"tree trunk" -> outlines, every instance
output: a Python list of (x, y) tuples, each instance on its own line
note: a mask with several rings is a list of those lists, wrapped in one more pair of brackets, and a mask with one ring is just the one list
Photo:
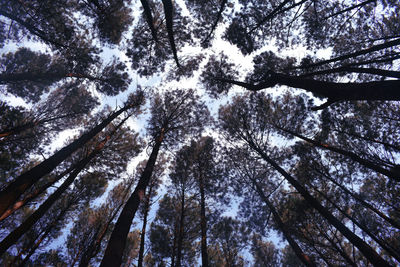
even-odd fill
[(377, 267), (390, 266), (381, 256), (366, 243), (360, 238), (351, 231), (341, 222), (337, 219), (324, 207), (294, 178), (290, 175), (284, 170), (274, 161), (265, 154), (261, 149), (256, 146), (252, 140), (247, 140), (249, 146), (255, 150), (262, 158), (276, 169), (300, 194), (310, 205), (314, 208), (331, 224), (337, 229), (352, 243), (357, 247), (360, 251), (373, 265)]
[[(210, 31), (208, 35), (206, 37), (202, 42), (202, 44), (207, 44), (212, 35), (216, 28), (220, 19), (221, 19), (223, 11), (224, 11), (225, 6), (227, 2), (227, 0), (222, 0), (221, 2), (219, 11), (218, 11), (216, 19), (212, 26)], [(204, 267), (204, 265), (202, 266)]]
[(148, 25), (151, 31), (152, 36), (155, 42), (159, 42), (158, 41), (156, 30), (154, 27), (154, 23), (150, 6), (147, 0), (141, 0), (141, 3), (144, 10), (144, 12), (146, 19)]
[(201, 231), (201, 251), (202, 263), (202, 267), (208, 267), (208, 262), (207, 241), (207, 228), (206, 215), (205, 211), (206, 211), (205, 205), (206, 207), (205, 200), (204, 179), (202, 174), (200, 170), (199, 189), (200, 187), (200, 202), (201, 210), (200, 217), (201, 223), (200, 221)]
[(255, 186), (258, 193), (260, 197), (268, 207), (270, 210), (272, 214), (276, 224), (281, 231), (298, 258), (299, 258), (304, 265), (310, 267), (315, 267), (316, 265), (308, 255), (304, 253), (296, 241), (291, 235), (287, 227), (281, 219), (277, 211), (274, 206), (268, 199), (265, 195), (263, 191), (260, 187), (257, 182), (252, 179), (251, 180), (252, 182)]
[(179, 231), (177, 249), (177, 260), (176, 265), (177, 267), (181, 267), (182, 251), (183, 242), (184, 234), (184, 226), (185, 206), (185, 190), (184, 185), (182, 185), (181, 198), (181, 210), (180, 214)]
[(275, 125), (274, 125), (277, 129), (295, 136), (299, 138), (312, 144), (317, 147), (335, 152), (344, 156), (346, 156), (357, 162), (363, 166), (382, 174), (388, 177), (397, 181), (400, 181), (400, 177), (397, 173), (390, 170), (388, 170), (360, 157), (356, 154), (352, 152), (348, 151), (335, 147), (333, 147), (327, 144), (320, 143), (316, 141), (303, 136), (293, 131), (285, 129), (279, 126)]
[(334, 179), (328, 175), (323, 173), (315, 168), (314, 169), (330, 181), (340, 188), (346, 193), (348, 194), (356, 200), (365, 207), (369, 209), (375, 213), (391, 225), (391, 226), (396, 228), (400, 230), (400, 224), (394, 220), (388, 217), (382, 212), (364, 200), (356, 194), (352, 192), (344, 186), (340, 184)]
[(162, 0), (165, 15), (167, 32), (168, 32), (168, 36), (170, 44), (173, 54), (173, 56), (178, 68), (180, 68), (181, 67), (178, 60), (176, 47), (175, 45), (173, 29), (173, 4), (171, 0)]
[(0, 193), (0, 214), (3, 214), (10, 206), (14, 204), (23, 193), (41, 178), (45, 175), (49, 173), (74, 152), (80, 148), (105, 128), (108, 124), (122, 113), (132, 107), (128, 105), (108, 117), (95, 127), (70, 144), (59, 150), (53, 155), (39, 164), (19, 176), (4, 189)]
[(304, 78), (271, 72), (269, 72), (269, 78), (256, 85), (238, 81), (221, 78), (215, 78), (215, 80), (241, 86), (251, 91), (259, 91), (267, 88), (271, 88), (278, 84), (288, 86), (294, 88), (300, 88), (320, 96), (325, 97), (332, 101), (347, 100), (400, 100), (400, 80), (395, 80), (377, 81), (361, 83), (339, 83), (322, 81)]
[(364, 55), (370, 53), (388, 48), (395, 46), (400, 45), (400, 39), (396, 39), (382, 44), (376, 45), (366, 49), (344, 55), (314, 63), (304, 66), (300, 66), (293, 68), (296, 69), (303, 69), (312, 68), (327, 64), (334, 62), (348, 59), (358, 57), (356, 56)]
[(110, 238), (103, 258), (100, 266), (105, 267), (110, 267), (114, 266), (118, 267), (121, 265), (123, 253), (125, 247), (127, 236), (129, 232), (132, 221), (142, 199), (143, 199), (146, 188), (149, 182), (154, 168), (158, 153), (164, 137), (164, 128), (162, 128), (161, 132), (155, 143), (148, 161), (145, 168), (135, 189), (131, 196), (124, 207), (116, 223)]
[(335, 13), (323, 18), (323, 20), (325, 20), (339, 15), (345, 13), (354, 9), (359, 8), (370, 3), (376, 2), (376, 0), (368, 0), (366, 1), (361, 3), (347, 8)]
[(44, 192), (51, 186), (53, 185), (63, 177), (72, 171), (76, 166), (77, 165), (73, 165), (63, 172), (57, 176), (49, 182), (37, 189), (33, 192), (27, 195), (21, 200), (17, 201), (14, 205), (6, 210), (0, 217), (0, 222), (2, 221), (12, 214), (17, 210), (25, 206), (25, 205), (33, 200)]
[(150, 185), (148, 195), (147, 194), (144, 210), (144, 215), (142, 227), (141, 236), (140, 246), (139, 250), (138, 267), (142, 267), (143, 265), (144, 253), (145, 237), (146, 233), (147, 219), (150, 208), (150, 203), (152, 194), (153, 186), (154, 185)]
[(393, 71), (380, 69), (372, 68), (349, 67), (343, 66), (345, 67), (332, 68), (324, 70), (317, 71), (300, 75), (299, 77), (307, 77), (316, 75), (329, 74), (344, 72), (355, 73), (363, 73), (377, 75), (384, 77), (387, 77), (400, 78), (400, 71)]

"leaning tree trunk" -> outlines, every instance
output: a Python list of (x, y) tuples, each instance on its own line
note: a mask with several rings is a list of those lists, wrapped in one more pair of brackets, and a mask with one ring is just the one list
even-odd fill
[(207, 231), (206, 210), (205, 195), (204, 182), (204, 178), (200, 169), (200, 179), (199, 183), (200, 195), (200, 204), (201, 208), (200, 217), (201, 223), (200, 221), (201, 231), (201, 249), (202, 263), (202, 267), (208, 267), (208, 262), (207, 241)]
[(353, 244), (357, 247), (360, 251), (373, 265), (377, 267), (390, 266), (380, 255), (365, 242), (355, 234), (351, 231), (341, 222), (336, 218), (324, 207), (320, 204), (318, 200), (313, 197), (300, 183), (283, 169), (274, 161), (268, 157), (266, 153), (256, 146), (252, 140), (248, 140), (249, 146), (257, 152), (263, 159), (277, 170), (300, 194), (307, 202), (309, 204), (314, 208), (331, 224), (337, 229)]
[(185, 193), (184, 186), (182, 186), (181, 199), (181, 207), (180, 214), (179, 231), (177, 248), (177, 260), (176, 265), (177, 267), (181, 267), (182, 255), (182, 250), (184, 234), (184, 228), (185, 208)]
[(145, 203), (144, 211), (144, 215), (142, 227), (140, 245), (139, 252), (138, 265), (136, 266), (141, 267), (143, 266), (144, 253), (145, 237), (146, 233), (147, 219), (150, 208), (151, 197), (153, 188), (153, 185), (150, 185), (148, 194), (147, 195)]
[(152, 36), (154, 40), (154, 41), (158, 42), (157, 33), (155, 28), (154, 25), (153, 21), (154, 21), (151, 10), (150, 6), (147, 0), (140, 0), (143, 8), (147, 23), (151, 31)]
[(260, 197), (268, 207), (269, 208), (278, 227), (282, 232), (285, 238), (286, 239), (298, 258), (299, 258), (304, 265), (310, 267), (315, 267), (316, 265), (307, 254), (305, 254), (297, 243), (295, 239), (291, 236), (289, 230), (285, 224), (281, 219), (277, 211), (274, 206), (268, 199), (268, 198), (260, 187), (257, 182), (252, 179), (252, 183), (256, 186), (256, 189)]
[(307, 142), (312, 144), (317, 147), (335, 152), (342, 155), (350, 158), (365, 167), (375, 171), (384, 175), (399, 182), (400, 181), (400, 177), (398, 173), (388, 170), (379, 166), (368, 160), (366, 160), (358, 156), (356, 153), (352, 152), (325, 144), (316, 141), (301, 135), (295, 132), (281, 127), (276, 125), (274, 125), (276, 128), (284, 132), (288, 133), (301, 139)]
[(41, 178), (53, 170), (62, 162), (70, 156), (74, 152), (80, 148), (100, 132), (112, 121), (122, 113), (133, 106), (128, 105), (108, 117), (95, 127), (70, 144), (59, 150), (53, 155), (28, 171), (20, 175), (3, 190), (0, 193), (0, 214), (2, 215), (10, 206), (14, 204), (23, 193)]
[[(218, 10), (217, 16), (214, 23), (213, 24), (209, 33), (206, 37), (202, 42), (202, 44), (207, 44), (209, 41), (218, 24), (219, 21), (221, 20), (222, 14), (226, 5), (227, 1), (228, 0), (222, 0), (220, 5), (219, 12)], [(204, 265), (202, 266), (204, 267)]]
[(174, 59), (179, 69), (181, 67), (178, 60), (176, 47), (174, 39), (173, 26), (173, 4), (171, 0), (162, 0), (165, 15), (167, 32), (168, 32), (168, 36)]
[(108, 243), (100, 266), (105, 267), (110, 267), (114, 266), (118, 267), (121, 265), (123, 253), (125, 247), (127, 236), (129, 232), (131, 224), (140, 203), (144, 196), (145, 190), (148, 185), (155, 165), (159, 150), (164, 138), (164, 129), (163, 127), (156, 141), (146, 166), (134, 191), (128, 200), (121, 213), (116, 223)]

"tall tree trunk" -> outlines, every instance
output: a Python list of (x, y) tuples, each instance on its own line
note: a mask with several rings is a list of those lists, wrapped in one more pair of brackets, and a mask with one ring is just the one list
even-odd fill
[(200, 221), (201, 231), (201, 251), (202, 263), (202, 267), (208, 267), (208, 262), (207, 241), (207, 227), (206, 214), (206, 210), (204, 182), (204, 178), (200, 169), (199, 190), (200, 188), (200, 204), (201, 208), (200, 217), (201, 223)]
[(185, 208), (185, 191), (184, 186), (182, 186), (181, 197), (181, 207), (180, 214), (179, 231), (177, 249), (177, 260), (176, 265), (177, 267), (181, 267), (182, 253), (183, 242), (184, 234), (184, 228)]
[(294, 69), (303, 69), (312, 68), (338, 61), (344, 60), (357, 57), (358, 56), (363, 55), (395, 46), (400, 45), (400, 39), (396, 39), (391, 41), (382, 44), (376, 45), (366, 49), (361, 50), (351, 53), (340, 56), (326, 60), (314, 63), (308, 65), (295, 67)]
[(151, 31), (152, 36), (154, 40), (154, 41), (158, 42), (158, 40), (156, 30), (154, 27), (154, 21), (151, 10), (150, 6), (147, 0), (140, 0), (143, 8), (147, 23)]
[(175, 218), (174, 229), (174, 235), (172, 247), (171, 260), (171, 267), (175, 267), (176, 266), (175, 262), (176, 252), (176, 248), (178, 233), (178, 220), (179, 219)]
[(400, 177), (398, 173), (395, 172), (381, 167), (368, 160), (366, 160), (360, 157), (356, 154), (352, 152), (328, 145), (329, 144), (324, 144), (311, 139), (301, 135), (293, 131), (286, 129), (283, 128), (277, 125), (274, 125), (276, 128), (284, 132), (288, 133), (301, 139), (307, 142), (312, 144), (317, 147), (335, 152), (344, 156), (348, 157), (357, 162), (363, 166), (382, 174), (388, 177), (397, 181), (400, 181)]
[(326, 178), (340, 188), (346, 193), (348, 194), (356, 200), (365, 207), (369, 209), (375, 213), (391, 225), (391, 226), (396, 228), (400, 230), (400, 224), (396, 221), (392, 219), (387, 216), (382, 212), (363, 199), (355, 193), (352, 192), (347, 188), (339, 183), (334, 179), (328, 175), (319, 170), (315, 168), (313, 169), (315, 170)]
[(35, 223), (41, 219), (44, 214), (48, 211), (55, 202), (62, 194), (73, 182), (78, 175), (84, 168), (89, 161), (94, 158), (97, 153), (93, 152), (88, 156), (80, 161), (75, 169), (57, 190), (44, 202), (40, 206), (36, 211), (32, 214), (18, 227), (9, 234), (6, 238), (1, 241), (0, 246), (0, 255), (2, 255), (7, 249), (18, 241), (20, 237), (28, 231)]
[(391, 256), (400, 262), (400, 254), (394, 250), (391, 246), (384, 241), (383, 241), (379, 238), (366, 227), (360, 223), (341, 208), (324, 193), (314, 187), (311, 187), (315, 190), (321, 195), (330, 203), (333, 204), (331, 205), (343, 214), (343, 215), (351, 221), (359, 228), (365, 233), (380, 246)]
[(144, 210), (144, 215), (142, 227), (141, 236), (140, 246), (139, 250), (138, 267), (142, 267), (143, 265), (144, 253), (145, 237), (146, 233), (147, 219), (150, 208), (152, 192), (153, 188), (153, 184), (151, 184), (147, 195)]
[[(209, 33), (206, 37), (202, 42), (202, 44), (207, 44), (212, 35), (216, 28), (220, 19), (221, 19), (223, 11), (224, 11), (225, 6), (227, 2), (227, 0), (221, 0), (220, 8), (217, 14), (217, 16), (214, 23), (213, 24)], [(204, 267), (204, 265), (202, 266)]]
[(251, 180), (252, 182), (255, 186), (258, 193), (260, 197), (268, 207), (272, 214), (274, 219), (277, 226), (282, 232), (285, 238), (286, 239), (298, 258), (299, 258), (304, 265), (310, 267), (315, 267), (316, 265), (310, 257), (306, 254), (305, 254), (297, 243), (295, 239), (291, 236), (290, 232), (285, 224), (281, 219), (277, 211), (274, 206), (268, 199), (268, 198), (260, 187), (257, 182), (252, 179)]
[(178, 68), (180, 68), (181, 67), (178, 60), (176, 47), (175, 45), (173, 29), (173, 4), (171, 0), (162, 0), (165, 15), (167, 32), (170, 44), (173, 54), (173, 56)]
[(384, 77), (387, 77), (400, 78), (400, 71), (393, 71), (380, 69), (372, 68), (351, 67), (349, 67), (343, 66), (345, 67), (331, 68), (324, 70), (317, 71), (300, 75), (299, 77), (307, 77), (316, 75), (329, 74), (344, 72), (349, 73), (349, 72), (356, 73), (363, 73), (377, 75)]
[(247, 140), (249, 146), (257, 152), (263, 159), (277, 170), (300, 194), (310, 205), (314, 208), (331, 224), (337, 229), (352, 243), (357, 247), (360, 251), (373, 265), (377, 267), (390, 266), (381, 256), (359, 237), (351, 231), (341, 222), (336, 218), (324, 207), (320, 204), (318, 200), (313, 197), (300, 183), (283, 169), (274, 161), (268, 157), (266, 153), (254, 144), (253, 140)]
[(110, 267), (114, 266), (118, 267), (121, 265), (123, 253), (125, 247), (127, 236), (129, 232), (132, 221), (142, 199), (143, 199), (146, 188), (149, 183), (156, 161), (158, 153), (164, 137), (164, 128), (162, 128), (160, 134), (157, 138), (146, 166), (134, 191), (124, 207), (116, 223), (106, 248), (105, 253), (100, 266), (105, 267)]
[(30, 202), (47, 190), (49, 187), (53, 185), (63, 177), (72, 171), (76, 166), (75, 163), (74, 165), (70, 167), (66, 170), (44, 185), (32, 192), (27, 195), (21, 200), (17, 201), (13, 206), (9, 208), (2, 214), (0, 218), (0, 222), (2, 221), (12, 214), (17, 210), (23, 207)]
[(279, 84), (288, 86), (294, 88), (299, 88), (327, 98), (332, 101), (347, 100), (400, 100), (400, 80), (395, 80), (377, 81), (361, 83), (336, 83), (303, 78), (289, 75), (269, 72), (269, 77), (263, 81), (256, 85), (248, 83), (222, 78), (214, 78), (215, 80), (227, 83), (229, 83), (241, 86), (251, 91), (259, 91), (267, 88), (271, 88)]
[(376, 2), (376, 0), (368, 0), (356, 5), (354, 5), (352, 6), (339, 11), (335, 13), (323, 18), (323, 20), (325, 20), (339, 15), (345, 13), (354, 9), (359, 8), (370, 3)]
[(10, 206), (14, 204), (23, 193), (41, 178), (45, 175), (49, 173), (74, 152), (80, 148), (100, 132), (112, 121), (122, 113), (132, 107), (134, 105), (127, 105), (111, 115), (91, 130), (70, 144), (59, 150), (53, 155), (39, 164), (19, 176), (4, 189), (0, 193), (0, 214), (3, 214)]

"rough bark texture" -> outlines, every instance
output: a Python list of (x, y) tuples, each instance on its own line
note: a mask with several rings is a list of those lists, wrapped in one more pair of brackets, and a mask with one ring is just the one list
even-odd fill
[(204, 179), (202, 175), (200, 175), (199, 187), (200, 191), (200, 199), (201, 211), (200, 216), (201, 222), (200, 227), (201, 225), (201, 251), (202, 263), (202, 267), (208, 267), (208, 263), (207, 242), (207, 225), (206, 216), (205, 209), (206, 211), (205, 204), (205, 196), (204, 183)]
[(274, 161), (270, 158), (259, 148), (251, 141), (249, 141), (249, 145), (267, 162), (277, 170), (300, 194), (310, 205), (314, 208), (331, 224), (337, 229), (353, 244), (357, 247), (360, 251), (373, 265), (377, 267), (390, 266), (381, 256), (366, 243), (360, 238), (351, 231), (341, 222), (336, 218), (324, 207), (294, 178), (290, 175), (284, 170)]
[(147, 0), (141, 0), (141, 3), (143, 8), (147, 23), (151, 31), (152, 36), (155, 41), (158, 42), (157, 34), (155, 29), (154, 26), (153, 22), (153, 18), (150, 6)]
[(150, 208), (150, 204), (153, 187), (152, 185), (149, 187), (149, 191), (147, 196), (146, 199), (144, 210), (144, 215), (142, 227), (141, 236), (140, 246), (139, 250), (138, 267), (142, 267), (143, 265), (144, 253), (145, 237), (146, 233), (147, 219)]
[(165, 15), (167, 32), (174, 59), (179, 69), (180, 65), (178, 60), (176, 47), (174, 39), (173, 26), (173, 4), (171, 0), (162, 0)]
[(123, 253), (125, 247), (127, 236), (129, 232), (132, 221), (139, 206), (141, 200), (143, 199), (146, 188), (149, 183), (155, 164), (159, 150), (161, 146), (164, 136), (164, 132), (163, 129), (156, 141), (151, 154), (144, 170), (134, 191), (124, 207), (116, 223), (106, 248), (105, 253), (100, 266), (105, 267), (109, 267), (113, 266), (117, 267), (121, 266)]

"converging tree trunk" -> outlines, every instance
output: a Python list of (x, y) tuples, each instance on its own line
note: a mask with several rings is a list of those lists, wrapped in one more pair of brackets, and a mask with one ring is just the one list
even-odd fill
[(141, 236), (139, 252), (138, 265), (138, 267), (142, 267), (143, 266), (144, 252), (145, 240), (146, 232), (147, 220), (148, 214), (150, 210), (151, 198), (153, 187), (153, 185), (150, 185), (146, 198), (144, 210), (144, 216), (142, 226)]
[(121, 266), (123, 253), (125, 247), (127, 236), (129, 232), (132, 221), (139, 206), (141, 200), (143, 199), (146, 188), (148, 185), (155, 165), (159, 150), (163, 141), (165, 128), (163, 128), (157, 138), (145, 168), (135, 189), (125, 205), (116, 223), (108, 243), (100, 266), (105, 267), (109, 267), (113, 266), (117, 267)]
[(201, 237), (201, 248), (202, 266), (204, 267), (208, 267), (208, 262), (207, 241), (207, 227), (206, 212), (205, 195), (204, 182), (204, 178), (200, 170), (199, 188), (200, 190), (200, 204), (201, 208), (200, 217)]
[(178, 60), (176, 47), (174, 39), (173, 26), (173, 4), (171, 0), (162, 0), (165, 15), (167, 32), (170, 44), (173, 54), (173, 56), (178, 68), (180, 68), (180, 64)]

